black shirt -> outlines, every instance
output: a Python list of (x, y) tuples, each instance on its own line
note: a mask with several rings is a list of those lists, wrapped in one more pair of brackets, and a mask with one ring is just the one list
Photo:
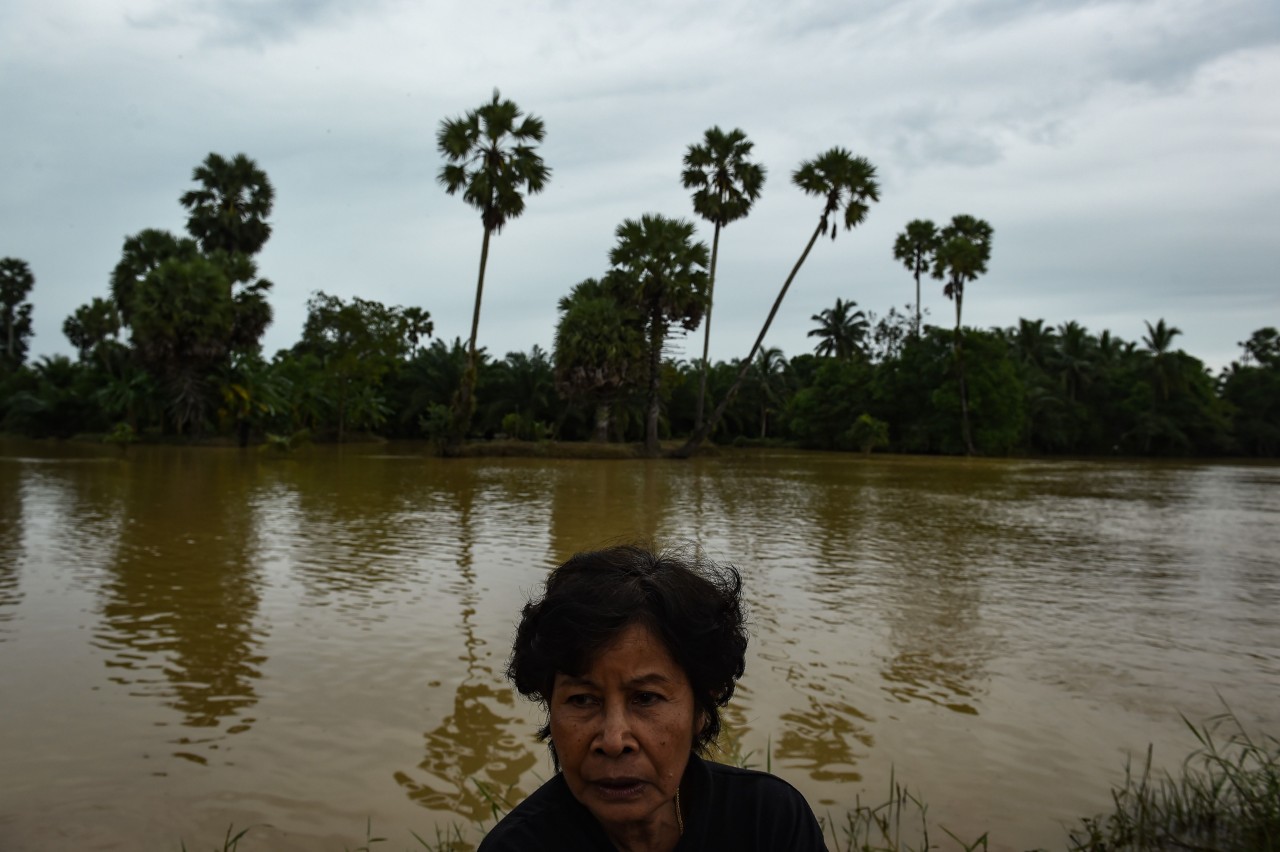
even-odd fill
[[(675, 851), (732, 850), (746, 852), (827, 852), (820, 827), (804, 797), (788, 783), (773, 775), (704, 761), (692, 754), (681, 784), (684, 831)], [(477, 852), (614, 852), (615, 847), (590, 812), (574, 798), (561, 774), (557, 774), (511, 811), (484, 837)]]

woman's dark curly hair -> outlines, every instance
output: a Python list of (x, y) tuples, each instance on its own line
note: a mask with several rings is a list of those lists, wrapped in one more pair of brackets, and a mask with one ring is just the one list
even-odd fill
[[(576, 554), (549, 574), (542, 598), (529, 601), (523, 610), (507, 672), (519, 692), (548, 708), (557, 672), (579, 677), (589, 668), (594, 657), (626, 628), (638, 623), (654, 631), (687, 677), (705, 722), (694, 738), (694, 750), (701, 754), (718, 736), (721, 726), (719, 709), (728, 703), (744, 670), (747, 638), (740, 597), (741, 579), (737, 569), (675, 552), (655, 553), (641, 546), (627, 545)], [(541, 740), (550, 738), (549, 721), (538, 731)]]

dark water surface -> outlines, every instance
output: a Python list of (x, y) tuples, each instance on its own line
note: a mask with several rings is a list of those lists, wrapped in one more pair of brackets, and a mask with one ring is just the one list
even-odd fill
[(794, 782), (822, 814), (885, 797), (891, 771), (929, 802), (930, 816), (963, 838), (990, 831), (993, 849), (1062, 848), (1068, 821), (1104, 809), (1127, 756), (1154, 744), (1157, 763), (1174, 767), (1194, 745), (1178, 713), (1197, 721), (1222, 710), (1219, 694), (1247, 726), (1280, 735), (1280, 467), (1228, 464), (910, 459), (779, 453), (678, 461), (435, 460), (417, 445), (308, 449), (290, 458), (220, 449), (132, 448), (127, 456), (94, 447), (7, 442), (0, 455), (0, 850), (149, 850), (204, 849), (219, 844), (227, 825), (254, 826), (241, 850), (338, 850), (363, 844), (367, 818), (393, 851), (417, 846), (410, 835), (490, 818), (488, 792), (518, 800), (552, 771), (532, 732), (541, 718), (500, 677), (519, 607), (551, 567), (577, 550), (619, 540), (690, 541), (743, 570), (755, 629), (746, 676), (728, 714), (727, 749)]

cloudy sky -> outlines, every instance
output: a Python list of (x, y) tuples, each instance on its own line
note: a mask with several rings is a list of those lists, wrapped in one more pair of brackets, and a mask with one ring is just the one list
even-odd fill
[[(71, 351), (60, 325), (77, 306), (104, 294), (125, 237), (147, 227), (184, 229), (179, 198), (207, 153), (247, 153), (267, 172), (277, 192), (272, 239), (260, 257), (260, 272), (275, 282), (267, 354), (297, 341), (312, 291), (426, 307), (444, 338), (467, 335), (482, 232), (477, 214), (437, 185), (436, 125), (484, 102), (495, 88), (546, 122), (550, 184), (493, 243), (479, 339), (493, 355), (552, 343), (557, 301), (576, 281), (603, 273), (618, 223), (647, 212), (695, 218), (679, 179), (682, 154), (710, 125), (744, 128), (769, 176), (751, 217), (729, 226), (722, 238), (712, 357), (745, 356), (774, 295), (816, 224), (821, 205), (789, 183), (798, 163), (838, 144), (876, 165), (882, 193), (863, 226), (815, 246), (766, 342), (792, 355), (812, 348), (810, 316), (844, 297), (880, 314), (914, 300), (914, 282), (891, 257), (894, 237), (910, 219), (978, 215), (996, 230), (990, 272), (967, 290), (965, 324), (1007, 327), (1022, 317), (1082, 323), (1135, 341), (1159, 317), (1184, 330), (1177, 343), (1215, 368), (1231, 361), (1252, 329), (1280, 323), (1280, 2), (1268, 0), (860, 0), (620, 3), (550, 0), (457, 3), (378, 0), (14, 0), (0, 5), (0, 255), (28, 260), (36, 277), (34, 356)], [(934, 322), (950, 324), (954, 310), (931, 280), (923, 298)], [(688, 337), (673, 352), (692, 358), (701, 346)]]

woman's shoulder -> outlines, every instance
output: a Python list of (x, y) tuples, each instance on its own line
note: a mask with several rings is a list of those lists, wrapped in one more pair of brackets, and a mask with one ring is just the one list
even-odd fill
[(759, 795), (774, 799), (779, 797), (796, 800), (808, 808), (802, 794), (792, 785), (784, 779), (770, 773), (703, 760), (702, 764), (707, 774), (712, 790), (718, 791), (725, 795)]
[(477, 852), (536, 852), (542, 850), (561, 852), (594, 852), (599, 849), (599, 832), (589, 814), (574, 798), (562, 776), (557, 773), (503, 817), (482, 839)]
[(699, 770), (705, 786), (698, 797), (698, 821), (706, 832), (705, 841), (714, 843), (704, 848), (769, 849), (786, 849), (808, 852), (825, 849), (821, 828), (803, 795), (787, 781), (769, 773), (701, 760)]

